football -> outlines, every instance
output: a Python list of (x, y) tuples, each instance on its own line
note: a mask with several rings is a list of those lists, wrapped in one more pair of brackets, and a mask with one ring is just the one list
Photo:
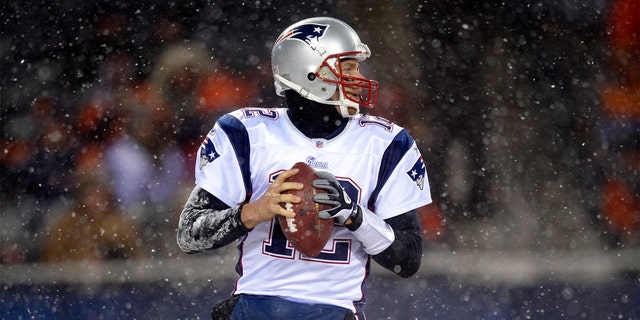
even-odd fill
[(287, 193), (298, 195), (302, 199), (300, 203), (284, 203), (282, 204), (285, 209), (294, 211), (297, 215), (293, 218), (287, 218), (283, 216), (278, 216), (280, 226), (289, 243), (308, 257), (316, 257), (320, 252), (332, 234), (333, 226), (333, 219), (320, 219), (317, 213), (326, 208), (326, 205), (314, 202), (313, 198), (316, 193), (325, 192), (327, 191), (312, 187), (312, 181), (318, 178), (314, 169), (303, 162), (297, 162), (292, 168), (297, 168), (300, 170), (296, 175), (289, 177), (286, 181), (298, 182), (304, 184), (304, 189), (300, 190), (288, 190)]

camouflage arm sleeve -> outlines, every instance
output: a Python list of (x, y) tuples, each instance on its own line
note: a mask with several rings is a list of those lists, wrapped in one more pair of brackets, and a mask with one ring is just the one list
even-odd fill
[(186, 253), (196, 253), (222, 247), (239, 238), (250, 231), (241, 222), (240, 215), (242, 204), (231, 208), (213, 195), (200, 187), (196, 186), (191, 193), (180, 216), (177, 234), (177, 242), (182, 251)]

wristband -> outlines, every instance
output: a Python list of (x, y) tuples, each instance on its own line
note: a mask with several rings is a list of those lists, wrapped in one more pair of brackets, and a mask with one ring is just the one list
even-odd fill
[(383, 251), (393, 243), (395, 239), (395, 234), (392, 228), (380, 217), (366, 208), (360, 207), (359, 214), (361, 221), (359, 227), (353, 231), (353, 235), (362, 243), (365, 251), (370, 255), (375, 255)]

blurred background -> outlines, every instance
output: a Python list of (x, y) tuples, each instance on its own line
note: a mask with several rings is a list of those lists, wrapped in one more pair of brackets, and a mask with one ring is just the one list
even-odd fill
[(0, 318), (5, 319), (208, 319), (210, 307), (230, 294), (235, 278), (234, 264), (237, 255), (233, 246), (194, 256), (178, 251), (175, 232), (180, 211), (193, 185), (194, 156), (203, 138), (220, 114), (245, 106), (279, 106), (284, 102), (274, 94), (269, 55), (274, 40), (285, 27), (301, 19), (322, 14), (342, 19), (354, 27), (374, 54), (363, 66), (364, 75), (381, 82), (378, 106), (366, 112), (388, 118), (408, 129), (421, 148), (428, 170), (434, 203), (420, 210), (425, 245), (422, 268), (410, 281), (374, 266), (368, 286), (368, 317), (372, 319), (640, 319), (640, 0), (437, 1), (268, 1), (64, 1), (3, 1), (1, 5), (0, 74), (1, 129), (0, 144)]

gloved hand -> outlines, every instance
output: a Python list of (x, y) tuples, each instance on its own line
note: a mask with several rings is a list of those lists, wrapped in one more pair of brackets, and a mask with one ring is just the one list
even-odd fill
[[(323, 219), (329, 219), (334, 218), (338, 224), (345, 225), (348, 229), (353, 231), (359, 227), (362, 221), (361, 212), (361, 208), (354, 202), (350, 198), (335, 177), (330, 173), (322, 171), (316, 172), (320, 179), (317, 179), (312, 182), (313, 187), (327, 191), (327, 193), (319, 193), (314, 196), (314, 201), (318, 203), (329, 205), (331, 208), (319, 211), (319, 217)], [(350, 223), (347, 225), (344, 223), (351, 219)]]

